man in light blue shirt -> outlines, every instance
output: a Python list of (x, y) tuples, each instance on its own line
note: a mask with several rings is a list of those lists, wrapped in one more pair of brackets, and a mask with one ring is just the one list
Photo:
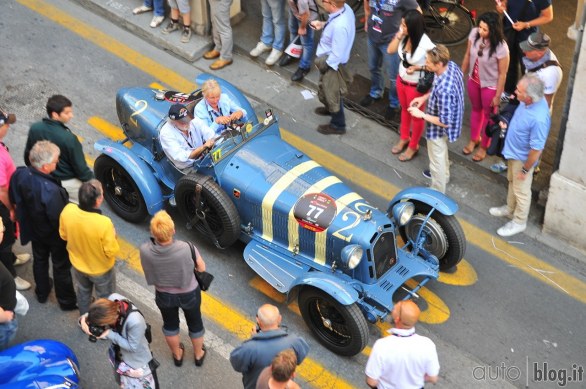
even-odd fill
[(316, 66), (320, 72), (320, 78), (318, 96), (325, 107), (319, 107), (314, 111), (319, 115), (331, 115), (331, 120), (329, 124), (319, 125), (317, 131), (325, 135), (334, 134), (346, 134), (346, 125), (343, 104), (343, 97), (347, 92), (347, 86), (352, 80), (352, 76), (346, 71), (345, 66), (349, 59), (355, 36), (355, 16), (351, 8), (342, 0), (322, 0), (323, 7), (329, 14), (328, 22), (312, 21), (310, 27), (317, 30), (323, 29), (316, 53), (317, 58), (315, 62)]
[(192, 168), (194, 163), (207, 149), (211, 149), (215, 142), (213, 130), (208, 127), (205, 122), (196, 117), (190, 120), (187, 108), (180, 104), (173, 104), (169, 110), (169, 120), (161, 128), (159, 136), (162, 148), (169, 159), (178, 169), (182, 170)]
[[(503, 206), (490, 208), (489, 214), (500, 217), (504, 216), (513, 219), (497, 230), (497, 234), (504, 237), (512, 236), (525, 230), (531, 203), (531, 188), (534, 170), (544, 148), (550, 129), (550, 113), (547, 101), (544, 96), (544, 83), (535, 73), (528, 73), (519, 81), (515, 92), (520, 103), (513, 116), (508, 127), (503, 153), (508, 165), (508, 187), (507, 204)], [(502, 121), (500, 127), (505, 127)]]
[(204, 82), (202, 86), (202, 93), (204, 97), (195, 107), (194, 115), (200, 119), (218, 135), (231, 123), (240, 120), (247, 121), (247, 112), (230, 99), (227, 94), (222, 94), (218, 82), (214, 79), (209, 79)]

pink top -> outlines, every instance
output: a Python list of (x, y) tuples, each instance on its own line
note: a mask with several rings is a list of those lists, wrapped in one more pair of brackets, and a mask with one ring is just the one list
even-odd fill
[(477, 27), (473, 28), (469, 36), (469, 40), (471, 44), (469, 56), (469, 76), (472, 76), (476, 61), (478, 61), (478, 72), (481, 88), (496, 87), (498, 79), (498, 59), (506, 58), (509, 54), (508, 44), (503, 40), (497, 47), (495, 52), (490, 57), (490, 43), (488, 40), (484, 40), (485, 46), (483, 49), (483, 55), (479, 58), (478, 53), (483, 42), (482, 37), (475, 41), (478, 31)]
[(6, 147), (1, 142), (0, 147), (0, 187), (6, 187), (8, 188), (11, 176), (16, 170), (14, 163)]

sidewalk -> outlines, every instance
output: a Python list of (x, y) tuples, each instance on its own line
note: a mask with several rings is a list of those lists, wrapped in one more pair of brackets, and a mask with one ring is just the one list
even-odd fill
[[(469, 140), (469, 105), (467, 97), (462, 135), (458, 141), (449, 145), (452, 168), (452, 182), (448, 188), (450, 195), (455, 196), (456, 201), (465, 201), (467, 205), (488, 217), (488, 206), (504, 201), (506, 197), (507, 183), (506, 174), (494, 174), (489, 169), (490, 165), (498, 161), (497, 157), (488, 157), (483, 161), (478, 163), (471, 160), (471, 156), (463, 156), (462, 149)], [(176, 33), (164, 35), (160, 32), (169, 20), (168, 17), (159, 28), (151, 29), (149, 25), (152, 14), (132, 15), (132, 9), (141, 4), (141, 0), (78, 0), (81, 5), (126, 29), (154, 45), (190, 62), (195, 62), (199, 65), (203, 53), (212, 47), (211, 38), (193, 34), (190, 42), (186, 44), (180, 42), (180, 34)], [(257, 59), (251, 58), (248, 53), (255, 46), (259, 39), (262, 21), (259, 1), (250, 0), (243, 4), (244, 20), (233, 27), (235, 59), (234, 64), (219, 72), (219, 76), (247, 82), (246, 78), (261, 80), (269, 72), (280, 77), (287, 90), (287, 85), (300, 85), (290, 81), (290, 77), (297, 67), (296, 62), (284, 68), (277, 66), (269, 67), (264, 64), (266, 54)], [(427, 155), (424, 138), (420, 143), (422, 147), (417, 158), (413, 161), (405, 164), (400, 163), (390, 152), (390, 148), (397, 136), (385, 133), (390, 130), (397, 132), (396, 126), (380, 126), (373, 121), (358, 117), (353, 122), (359, 124), (359, 131), (373, 138), (363, 144), (356, 144), (353, 139), (352, 129), (344, 138), (343, 142), (363, 151), (368, 155), (375, 155), (381, 162), (397, 172), (409, 176), (419, 184), (426, 182), (421, 175), (421, 168), (427, 168)], [(370, 85), (368, 68), (366, 62), (366, 37), (364, 32), (359, 32), (356, 36), (349, 68), (361, 82), (356, 84), (365, 89), (352, 93), (359, 98), (368, 93)], [(555, 248), (560, 249), (559, 242), (541, 232), (544, 209), (534, 201), (529, 221), (529, 227), (525, 234)], [(301, 86), (311, 90), (317, 90), (318, 72), (313, 69), (305, 78)], [(453, 60), (459, 64), (464, 53), (465, 44), (450, 48)], [(475, 204), (470, 195), (482, 196), (492, 203)], [(573, 256), (577, 255), (572, 248), (568, 247), (565, 252)], [(255, 68), (254, 75), (239, 70)], [(243, 56), (248, 63), (241, 62)], [(563, 101), (563, 95), (556, 100)], [(204, 61), (203, 67), (209, 63)], [(383, 143), (377, 139), (385, 139)]]

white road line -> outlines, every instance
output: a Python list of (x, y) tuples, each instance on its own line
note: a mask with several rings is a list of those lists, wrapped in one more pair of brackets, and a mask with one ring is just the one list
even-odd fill
[[(131, 301), (140, 302), (139, 308), (147, 308), (157, 315), (160, 312), (156, 305), (154, 293), (135, 282), (119, 271), (116, 275), (117, 288), (123, 291), (125, 295), (131, 299)], [(207, 350), (213, 350), (227, 360), (229, 360), (230, 353), (234, 348), (231, 344), (227, 343), (208, 329), (206, 329), (204, 337)], [(180, 314), (180, 328), (183, 334), (188, 335), (188, 330), (186, 324)]]

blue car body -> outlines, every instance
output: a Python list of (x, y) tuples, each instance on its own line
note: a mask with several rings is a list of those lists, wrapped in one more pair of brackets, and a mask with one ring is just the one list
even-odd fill
[(0, 352), (0, 389), (38, 389), (79, 388), (79, 366), (77, 358), (71, 349), (63, 343), (52, 340), (33, 340), (9, 348)]
[[(330, 308), (357, 306), (368, 321), (382, 320), (392, 311), (394, 294), (408, 279), (417, 278), (420, 286), (407, 292), (407, 297), (414, 296), (418, 288), (439, 275), (440, 261), (429, 248), (435, 245), (429, 240), (443, 229), (438, 227), (429, 234), (421, 226), (430, 225), (430, 214), (452, 219), (458, 208), (457, 204), (445, 195), (427, 188), (411, 188), (398, 193), (390, 202), (387, 212), (380, 211), (317, 163), (281, 139), (277, 119), (270, 115), (259, 123), (248, 100), (233, 86), (218, 78), (222, 90), (247, 111), (252, 119), (240, 136), (227, 137), (196, 164), (197, 174), (212, 178), (236, 209), (239, 219), (239, 239), (247, 243), (244, 253), (246, 263), (277, 290), (292, 297), (303, 290), (311, 289), (323, 292), (320, 298), (313, 296), (303, 298), (318, 304), (331, 295)], [(131, 176), (149, 215), (164, 208), (167, 201), (173, 203), (184, 174), (175, 169), (161, 150), (158, 140), (158, 132), (167, 119), (167, 112), (175, 96), (146, 88), (121, 89), (117, 96), (118, 115), (127, 139), (118, 142), (108, 139), (97, 141), (95, 148), (114, 161)], [(426, 212), (418, 217), (417, 230), (405, 237), (405, 247), (397, 248), (397, 235), (401, 227), (393, 215), (396, 208), (411, 202), (425, 206)], [(324, 345), (341, 354), (352, 355), (364, 348), (364, 340), (346, 347), (330, 347), (329, 343), (344, 343), (345, 338), (330, 340), (317, 334)], [(462, 257), (465, 243), (460, 229), (460, 237), (454, 238), (460, 246), (449, 265), (454, 266)], [(345, 250), (360, 256), (358, 265), (349, 265)], [(340, 332), (321, 316), (313, 322), (323, 321), (331, 331)], [(299, 304), (304, 318), (312, 328), (310, 316)], [(120, 184), (111, 192), (123, 192)], [(198, 84), (210, 76), (198, 77)], [(116, 197), (110, 203), (117, 210)], [(110, 173), (101, 175), (108, 181)]]

